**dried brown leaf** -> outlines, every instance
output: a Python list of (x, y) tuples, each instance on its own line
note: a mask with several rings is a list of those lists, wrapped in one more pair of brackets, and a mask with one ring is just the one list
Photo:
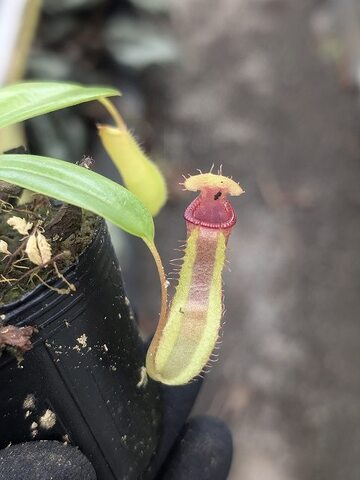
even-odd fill
[(30, 229), (33, 227), (33, 223), (28, 222), (23, 218), (15, 216), (11, 216), (7, 221), (8, 225), (18, 232), (23, 235), (27, 235), (28, 234)]
[(8, 249), (8, 244), (4, 240), (0, 240), (0, 253), (7, 254), (11, 254)]
[(25, 251), (28, 257), (31, 262), (37, 265), (41, 265), (42, 261), (41, 256), (39, 251), (35, 234), (32, 234), (29, 238), (27, 242)]
[(37, 235), (37, 243), (40, 254), (42, 261), (42, 263), (46, 263), (50, 261), (52, 253), (51, 252), (51, 247), (45, 236), (42, 233), (38, 232)]
[(37, 234), (32, 234), (29, 238), (27, 242), (25, 251), (28, 257), (31, 262), (37, 265), (42, 265), (50, 261), (51, 257), (51, 247), (44, 235), (39, 232), (35, 233)]

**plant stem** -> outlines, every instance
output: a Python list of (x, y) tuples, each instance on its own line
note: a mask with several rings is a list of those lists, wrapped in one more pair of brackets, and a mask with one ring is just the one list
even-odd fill
[[(164, 326), (166, 321), (167, 307), (167, 287), (168, 283), (166, 279), (164, 268), (162, 263), (161, 258), (155, 244), (144, 238), (143, 239), (148, 247), (155, 261), (155, 262), (159, 276), (161, 288), (161, 305), (159, 322), (159, 326), (165, 327)], [(127, 130), (126, 125), (120, 114), (111, 101), (107, 98), (100, 98), (99, 101), (107, 110), (111, 116), (119, 130)], [(159, 330), (158, 326), (157, 332)]]
[(160, 314), (157, 331), (163, 328), (165, 324), (166, 320), (167, 310), (167, 287), (168, 283), (166, 279), (164, 268), (162, 263), (161, 258), (155, 244), (144, 238), (144, 241), (148, 247), (155, 261), (159, 276), (160, 280), (161, 290), (161, 305)]
[(117, 127), (121, 130), (127, 130), (126, 124), (125, 123), (120, 114), (114, 105), (109, 99), (105, 98), (100, 98), (99, 101), (106, 109), (114, 121)]
[(28, 240), (28, 235), (22, 242), (18, 248), (10, 255), (4, 269), (4, 274), (7, 272), (13, 262), (16, 258), (25, 248), (26, 244)]

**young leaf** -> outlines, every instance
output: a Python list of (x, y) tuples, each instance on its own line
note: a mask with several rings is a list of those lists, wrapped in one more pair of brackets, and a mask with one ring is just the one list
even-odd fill
[(153, 244), (154, 232), (154, 224), (150, 213), (136, 196), (123, 187), (101, 175), (76, 165), (59, 160), (41, 156), (2, 154), (0, 158), (0, 179), (28, 189), (85, 209), (103, 217), (122, 229), (129, 233), (142, 238), (149, 244)]
[(98, 131), (104, 147), (116, 166), (123, 179), (125, 186), (139, 198), (149, 210), (153, 216), (157, 215), (166, 202), (167, 196), (166, 182), (159, 168), (147, 157), (126, 127), (120, 128), (107, 125), (98, 125)]
[(100, 87), (84, 86), (76, 84), (56, 82), (25, 82), (11, 85), (0, 89), (0, 128), (40, 115), (67, 107), (90, 101), (99, 99), (105, 97), (120, 95), (119, 91), (115, 89), (107, 87)]

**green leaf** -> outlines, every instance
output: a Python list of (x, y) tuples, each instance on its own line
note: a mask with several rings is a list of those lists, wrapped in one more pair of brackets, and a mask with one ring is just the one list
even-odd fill
[(136, 196), (120, 185), (98, 174), (77, 165), (71, 164), (64, 161), (41, 156), (2, 154), (0, 158), (0, 179), (5, 181), (85, 209), (103, 217), (130, 234), (140, 237), (152, 244), (154, 240), (154, 226), (151, 214)]
[(120, 95), (119, 91), (115, 89), (107, 87), (100, 87), (84, 86), (76, 84), (53, 82), (24, 82), (4, 87), (0, 89), (0, 128), (40, 115), (67, 107), (94, 100), (104, 97)]
[(165, 179), (157, 165), (150, 160), (144, 153), (132, 135), (126, 128), (122, 129), (107, 125), (98, 125), (98, 131), (104, 147), (110, 157), (114, 163), (122, 177), (125, 186), (141, 200), (153, 216), (157, 215), (166, 202), (167, 196), (167, 191)]

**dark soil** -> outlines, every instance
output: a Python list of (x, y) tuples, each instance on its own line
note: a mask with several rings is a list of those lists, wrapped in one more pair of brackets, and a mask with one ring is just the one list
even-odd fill
[[(0, 292), (0, 305), (12, 302), (28, 291), (32, 289), (42, 282), (46, 282), (56, 275), (54, 261), (60, 273), (76, 261), (78, 257), (92, 239), (99, 220), (95, 215), (77, 208), (40, 195), (32, 195), (28, 192), (18, 191), (14, 194), (8, 194), (7, 187), (2, 184), (3, 198), (0, 202), (0, 238), (8, 244), (8, 249), (11, 255), (1, 253), (0, 270), (1, 285)], [(25, 251), (26, 244), (29, 236), (37, 231), (42, 232), (51, 247), (51, 260), (44, 265), (37, 265), (30, 261)], [(7, 223), (8, 219), (15, 216), (33, 224), (27, 235), (18, 232)], [(65, 281), (63, 287), (67, 287)]]

